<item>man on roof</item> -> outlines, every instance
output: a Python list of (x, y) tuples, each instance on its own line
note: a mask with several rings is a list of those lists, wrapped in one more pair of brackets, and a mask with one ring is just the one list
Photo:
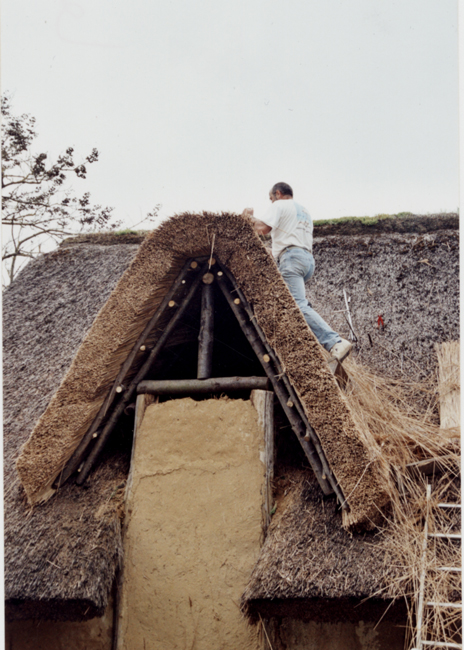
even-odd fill
[(294, 201), (292, 188), (286, 183), (281, 182), (274, 185), (269, 194), (272, 205), (260, 220), (253, 217), (253, 208), (247, 208), (243, 211), (243, 215), (253, 218), (255, 231), (259, 234), (271, 234), (272, 244), (272, 253), (277, 262), (280, 271), (291, 293), (301, 310), (307, 323), (319, 342), (330, 354), (330, 360), (336, 359), (341, 362), (349, 353), (352, 347), (350, 342), (342, 338), (335, 332), (328, 325), (312, 307), (305, 295), (305, 284), (314, 273), (315, 263), (312, 253), (312, 243), (313, 223), (308, 211), (301, 205)]

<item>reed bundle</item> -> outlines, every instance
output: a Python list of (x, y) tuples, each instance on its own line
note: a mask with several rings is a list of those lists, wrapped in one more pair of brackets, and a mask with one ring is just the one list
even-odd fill
[[(424, 529), (426, 517), (429, 532), (453, 533), (460, 532), (460, 509), (439, 509), (438, 503), (460, 503), (460, 477), (459, 427), (440, 428), (438, 413), (451, 384), (454, 392), (459, 390), (459, 373), (443, 374), (442, 366), (455, 357), (456, 344), (444, 347), (444, 362), (440, 364), (440, 383), (433, 377), (422, 383), (378, 377), (350, 358), (343, 364), (350, 378), (345, 396), (358, 430), (362, 432), (366, 443), (374, 446), (373, 453), (378, 454), (390, 465), (395, 489), (390, 492), (391, 503), (380, 531), (380, 548), (386, 558), (397, 557), (396, 579), (382, 586), (375, 595), (392, 598), (407, 597), (409, 604), (409, 648), (416, 638), (417, 603), (421, 574), (425, 576), (424, 601), (436, 603), (451, 603), (461, 600), (461, 573), (441, 569), (461, 566), (461, 546), (459, 542), (442, 538), (429, 538), (424, 552)], [(423, 638), (455, 643), (460, 638), (461, 609), (434, 606), (424, 609)], [(427, 477), (416, 470), (417, 463), (427, 458), (435, 460), (440, 472)], [(431, 483), (431, 499), (427, 504), (426, 483)]]

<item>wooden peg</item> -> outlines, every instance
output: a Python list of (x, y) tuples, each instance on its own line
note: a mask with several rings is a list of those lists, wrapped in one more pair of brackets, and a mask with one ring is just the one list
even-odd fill
[(294, 403), (290, 400), (287, 401), (287, 406), (291, 408), (294, 406)]
[(117, 388), (116, 386), (116, 393), (122, 393), (123, 389), (123, 387), (122, 386), (118, 386)]
[(202, 279), (203, 283), (208, 285), (213, 283), (214, 279), (214, 275), (211, 273), (206, 273), (203, 277)]
[(197, 263), (194, 259), (194, 261), (192, 261), (191, 265), (190, 265), (192, 269), (194, 269), (198, 267), (198, 261)]
[(176, 302), (174, 300), (170, 300), (172, 301), (169, 301), (168, 306), (171, 308), (175, 306), (176, 306)]
[(241, 301), (240, 300), (239, 298), (235, 298), (234, 301), (235, 304), (238, 305), (239, 305)]
[(269, 363), (270, 361), (270, 356), (268, 354), (264, 354), (263, 356), (263, 360), (265, 363)]
[(145, 345), (141, 345), (140, 348), (141, 351), (143, 351), (147, 348), (146, 347)]
[(218, 277), (222, 277), (223, 276), (223, 272), (221, 271), (220, 271), (217, 273)]

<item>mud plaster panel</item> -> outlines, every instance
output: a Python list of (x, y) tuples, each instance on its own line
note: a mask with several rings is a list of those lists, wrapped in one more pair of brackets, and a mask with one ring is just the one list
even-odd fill
[(93, 619), (83, 622), (67, 622), (23, 620), (5, 623), (5, 650), (111, 650), (113, 617), (113, 607), (111, 602), (103, 617)]
[(373, 622), (345, 623), (327, 623), (305, 622), (284, 617), (279, 626), (274, 620), (269, 627), (274, 638), (273, 643), (274, 650), (404, 650), (404, 628), (387, 622), (377, 624)]
[(239, 601), (259, 552), (262, 527), (261, 509), (264, 468), (260, 460), (264, 436), (257, 423), (257, 414), (249, 401), (220, 399), (197, 402), (188, 398), (149, 406), (137, 436), (131, 493), (128, 497), (128, 522), (125, 540), (124, 581), (120, 625), (120, 650), (143, 650), (147, 648), (213, 650), (258, 649), (256, 629), (249, 626), (239, 612)]

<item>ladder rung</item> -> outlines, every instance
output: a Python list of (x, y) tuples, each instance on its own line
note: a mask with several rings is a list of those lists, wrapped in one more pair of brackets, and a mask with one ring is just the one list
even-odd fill
[(429, 533), (427, 537), (442, 538), (457, 539), (461, 539), (462, 537), (461, 533), (457, 534), (448, 533), (450, 534), (442, 533)]
[(458, 644), (450, 642), (427, 641), (426, 641), (422, 641), (422, 645), (425, 646), (433, 646), (437, 647), (450, 648), (462, 650), (462, 644)]
[(431, 607), (451, 608), (452, 609), (462, 609), (462, 603), (443, 603), (430, 601), (426, 603), (426, 606)]
[(461, 508), (461, 504), (455, 503), (439, 503), (438, 506), (440, 508)]

